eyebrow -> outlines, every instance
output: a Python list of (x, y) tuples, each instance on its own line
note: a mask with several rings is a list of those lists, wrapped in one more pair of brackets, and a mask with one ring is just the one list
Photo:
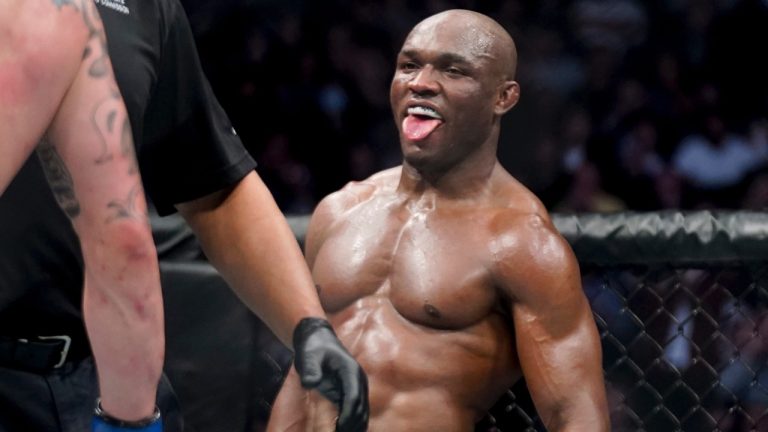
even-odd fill
[[(470, 65), (473, 63), (465, 57), (455, 53), (446, 52), (438, 54), (437, 58), (438, 62)], [(419, 51), (415, 50), (408, 49), (400, 52), (400, 55), (413, 58), (419, 58)]]

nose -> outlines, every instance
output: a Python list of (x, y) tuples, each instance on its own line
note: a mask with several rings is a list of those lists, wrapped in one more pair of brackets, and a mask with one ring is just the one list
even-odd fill
[(419, 70), (417, 74), (408, 82), (408, 88), (413, 92), (420, 95), (427, 95), (436, 94), (439, 90), (440, 86), (435, 76), (435, 70), (432, 66), (428, 65)]

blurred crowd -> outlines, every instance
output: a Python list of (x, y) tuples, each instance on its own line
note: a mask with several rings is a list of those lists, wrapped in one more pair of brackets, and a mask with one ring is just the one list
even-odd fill
[(518, 78), (522, 91), (521, 103), (505, 118), (499, 155), (502, 165), (540, 196), (549, 209), (557, 211), (596, 211), (723, 208), (761, 209), (768, 207), (768, 0), (666, 0), (647, 2), (631, 0), (426, 0), (329, 0), (321, 2), (305, 0), (185, 0), (205, 68), (214, 88), (247, 145), (260, 164), (260, 171), (286, 213), (309, 213), (319, 199), (351, 180), (363, 179), (374, 172), (400, 163), (398, 142), (389, 107), (388, 91), (396, 54), (410, 27), (428, 15), (449, 8), (473, 9), (494, 17), (513, 35), (519, 50)]

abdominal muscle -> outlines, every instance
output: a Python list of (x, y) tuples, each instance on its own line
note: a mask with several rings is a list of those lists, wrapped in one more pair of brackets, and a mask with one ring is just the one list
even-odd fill
[[(475, 411), (459, 404), (441, 388), (425, 388), (406, 392), (389, 389), (389, 394), (383, 397), (389, 402), (381, 404), (381, 391), (371, 392), (371, 417), (367, 431), (376, 432), (395, 432), (404, 431), (413, 432), (430, 431), (461, 432), (474, 431)], [(319, 432), (334, 432), (338, 413), (334, 405), (313, 391), (308, 414), (309, 426), (306, 431)], [(385, 387), (374, 380), (370, 382), (372, 389)]]
[[(499, 314), (494, 312), (467, 328), (455, 329), (437, 329), (415, 323), (399, 314), (389, 301), (368, 298), (330, 317), (341, 340), (360, 363), (369, 378), (371, 417), (368, 431), (472, 431), (475, 424), (504, 392), (521, 375), (508, 322)], [(310, 424), (316, 425), (318, 430), (332, 430), (337, 411), (331, 404), (314, 394), (311, 399)]]

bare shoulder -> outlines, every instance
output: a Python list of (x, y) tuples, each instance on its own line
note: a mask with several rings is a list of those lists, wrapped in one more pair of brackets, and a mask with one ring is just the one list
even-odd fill
[(545, 206), (531, 191), (511, 176), (507, 175), (500, 183), (495, 194), (492, 230), (494, 236), (502, 236), (511, 234), (522, 235), (526, 233), (556, 231), (552, 225), (550, 216)]
[(356, 206), (367, 201), (378, 193), (385, 192), (396, 188), (400, 173), (400, 167), (395, 167), (374, 174), (366, 179), (359, 181), (352, 181), (348, 183), (341, 189), (328, 195), (322, 199), (315, 210), (316, 215), (318, 213), (328, 214), (328, 216), (340, 216)]
[(314, 210), (307, 230), (305, 252), (308, 262), (312, 263), (317, 252), (335, 225), (344, 220), (349, 211), (367, 202), (377, 195), (395, 189), (399, 178), (400, 168), (398, 167), (379, 172), (364, 180), (350, 182), (341, 189), (323, 198)]
[(494, 213), (491, 225), (491, 241), (490, 248), (493, 254), (493, 273), (499, 283), (511, 297), (521, 299), (530, 295), (548, 297), (564, 294), (565, 291), (580, 287), (578, 264), (570, 246), (555, 227), (548, 212), (540, 200), (523, 186), (516, 182), (509, 185), (509, 190), (502, 194), (509, 200), (508, 205), (498, 207)]

